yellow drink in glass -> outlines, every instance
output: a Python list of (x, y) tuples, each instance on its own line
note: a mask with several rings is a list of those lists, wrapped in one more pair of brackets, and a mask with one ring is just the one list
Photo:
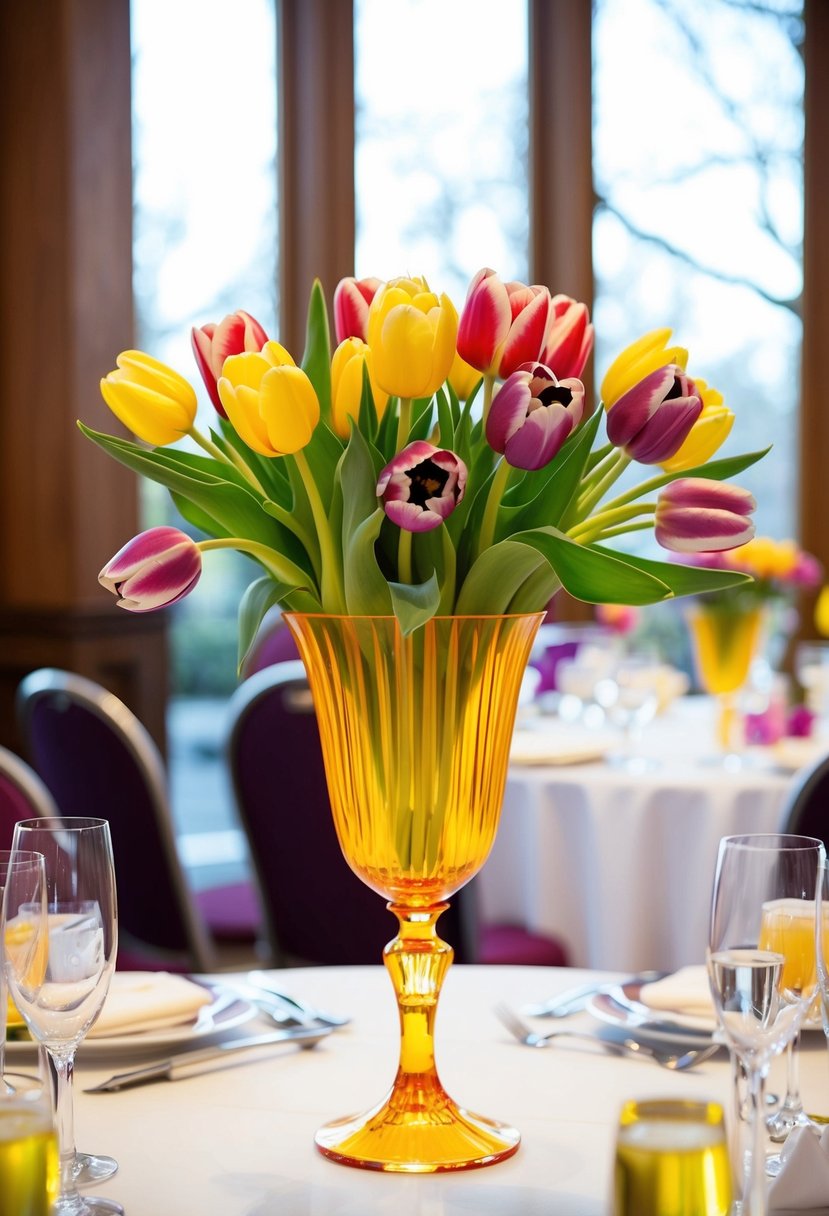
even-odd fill
[(798, 993), (815, 986), (817, 982), (816, 949), (815, 901), (803, 899), (779, 899), (763, 904), (759, 949), (773, 951), (783, 955), (785, 961), (782, 969), (780, 984), (782, 989)]
[(45, 1101), (35, 1104), (24, 1095), (0, 1099), (0, 1210), (13, 1216), (48, 1216), (57, 1193), (58, 1165), (57, 1143), (49, 1106)]
[(727, 752), (732, 746), (738, 722), (734, 696), (747, 680), (752, 662), (760, 641), (765, 614), (763, 608), (745, 609), (717, 606), (693, 608), (687, 615), (698, 680), (704, 691), (719, 698), (720, 710), (717, 734), (719, 745)]
[(731, 1170), (726, 1143), (722, 1108), (717, 1103), (654, 1100), (643, 1102), (629, 1101), (623, 1107), (617, 1139), (615, 1166), (614, 1216), (727, 1216), (732, 1202)]

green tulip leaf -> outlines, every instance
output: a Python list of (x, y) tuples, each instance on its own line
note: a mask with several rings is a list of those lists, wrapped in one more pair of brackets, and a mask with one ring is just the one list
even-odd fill
[(647, 567), (628, 560), (626, 556), (595, 547), (589, 547), (579, 544), (555, 528), (545, 527), (517, 534), (512, 539), (513, 543), (526, 544), (544, 556), (566, 590), (577, 599), (590, 603), (612, 603), (636, 606), (658, 602), (673, 595), (671, 587), (657, 572), (651, 573)]
[(215, 443), (226, 451), (233, 449), (241, 460), (251, 471), (262, 486), (269, 498), (284, 505), (288, 505), (291, 497), (290, 485), (283, 458), (277, 457), (268, 457), (253, 451), (241, 438), (226, 418), (219, 418), (220, 434), (210, 431)]
[(588, 422), (571, 436), (550, 464), (540, 470), (527, 472), (522, 481), (505, 495), (499, 513), (496, 534), (499, 538), (539, 526), (557, 526), (577, 492), (592, 445), (602, 417), (598, 412)]
[(269, 609), (279, 603), (291, 589), (269, 577), (261, 577), (248, 585), (241, 599), (238, 612), (238, 651), (237, 672), (240, 674), (258, 633), (262, 621)]
[(437, 445), (443, 448), (454, 451), (453, 447), (456, 421), (450, 400), (446, 393), (440, 388), (436, 395), (438, 418), (438, 432)]
[(367, 365), (364, 359), (362, 369), (362, 382), (358, 421), (358, 429), (368, 442), (374, 442), (378, 428), (378, 419), (376, 407)]
[(377, 562), (375, 544), (384, 519), (384, 512), (379, 508), (375, 508), (374, 512), (355, 527), (350, 534), (348, 545), (344, 552), (344, 579), (347, 610), (350, 615), (388, 615), (392, 610), (392, 598), (388, 584)]
[(538, 570), (547, 565), (545, 559), (528, 545), (515, 543), (511, 540), (504, 540), (486, 549), (475, 561), (459, 589), (455, 611), (459, 615), (503, 614), (508, 610), (513, 598), (528, 579)]
[(204, 534), (218, 538), (229, 538), (232, 534), (218, 524), (216, 520), (211, 517), (191, 501), (171, 489), (169, 492), (171, 499), (182, 518)]
[(315, 278), (309, 300), (306, 328), (306, 343), (301, 366), (308, 376), (316, 392), (320, 406), (322, 422), (329, 426), (331, 418), (331, 374), (330, 370), (331, 352), (330, 329), (326, 302), (320, 281)]
[(440, 589), (437, 576), (434, 571), (426, 582), (419, 584), (403, 584), (390, 581), (388, 585), (390, 591), (393, 610), (398, 622), (403, 636), (407, 636), (434, 616), (440, 603)]
[(674, 596), (679, 597), (703, 594), (707, 592), (734, 588), (754, 581), (750, 575), (740, 572), (681, 565), (679, 562), (666, 562), (627, 554), (620, 555), (599, 545), (591, 545), (586, 547), (604, 555), (623, 558), (626, 563), (654, 576), (669, 586)]

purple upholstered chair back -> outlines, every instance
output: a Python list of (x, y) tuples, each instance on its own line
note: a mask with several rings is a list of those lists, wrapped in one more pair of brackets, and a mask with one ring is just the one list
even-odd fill
[(829, 756), (824, 756), (810, 767), (802, 771), (795, 776), (781, 815), (781, 832), (810, 836), (822, 840), (829, 850)]
[(17, 755), (4, 747), (0, 747), (0, 850), (7, 850), (11, 848), (14, 826), (20, 820), (44, 816), (58, 816), (58, 809), (48, 789), (33, 769)]
[(17, 705), (19, 719), (34, 767), (50, 790), (62, 816), (98, 816), (110, 822), (116, 873), (119, 920), (119, 967), (208, 971), (216, 965), (207, 934), (194, 908), (175, 845), (163, 763), (152, 737), (124, 703), (91, 680), (56, 669), (40, 669), (27, 676), (18, 688)]

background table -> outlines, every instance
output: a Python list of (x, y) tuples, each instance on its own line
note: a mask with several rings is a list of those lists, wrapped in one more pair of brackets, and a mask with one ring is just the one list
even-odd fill
[[(731, 770), (707, 762), (715, 755), (713, 705), (707, 698), (682, 698), (647, 728), (640, 751), (660, 766), (637, 774), (614, 768), (605, 762), (552, 766), (511, 765), (500, 824), (493, 851), (476, 882), (480, 917), (486, 921), (514, 923), (559, 936), (567, 945), (574, 965), (601, 968), (672, 970), (704, 959), (712, 881), (719, 840), (723, 835), (776, 831), (795, 774), (791, 767), (776, 767), (776, 756), (787, 758), (802, 741), (790, 741), (785, 750), (754, 753), (758, 766)], [(796, 748), (803, 759), (829, 749), (825, 737)], [(538, 730), (556, 731), (554, 718), (537, 722)]]
[[(432, 1176), (385, 1175), (336, 1165), (318, 1154), (312, 1140), (317, 1127), (328, 1119), (367, 1108), (387, 1092), (397, 1060), (397, 1019), (388, 975), (378, 967), (287, 970), (277, 974), (282, 990), (355, 1015), (352, 1024), (309, 1051), (279, 1046), (254, 1063), (227, 1063), (223, 1070), (181, 1081), (95, 1095), (83, 1093), (83, 1087), (122, 1069), (124, 1061), (87, 1064), (81, 1046), (76, 1074), (76, 1134), (81, 1148), (115, 1155), (121, 1165), (118, 1174), (94, 1191), (123, 1202), (128, 1216), (424, 1216), (604, 1216), (608, 1215), (615, 1126), (621, 1104), (626, 1097), (661, 1096), (730, 1100), (730, 1070), (720, 1056), (689, 1073), (673, 1074), (645, 1060), (621, 1059), (578, 1043), (537, 1052), (516, 1043), (491, 1012), (498, 999), (519, 1005), (595, 977), (572, 970), (457, 966), (450, 969), (437, 1018), (437, 1055), (442, 1078), (451, 1095), (472, 1109), (513, 1123), (522, 1130), (522, 1143), (515, 1157), (487, 1169)], [(809, 1034), (802, 1067), (804, 1100), (809, 1111), (829, 1111), (829, 1068), (822, 1034)]]

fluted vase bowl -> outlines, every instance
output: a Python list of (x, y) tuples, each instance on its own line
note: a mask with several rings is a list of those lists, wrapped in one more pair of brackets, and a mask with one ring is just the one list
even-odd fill
[(520, 1138), (518, 1130), (460, 1108), (443, 1089), (435, 1065), (434, 1024), (440, 989), (454, 952), (437, 934), (436, 923), (451, 897), (480, 870), (492, 846), (500, 814), (516, 708), (522, 676), (543, 614), (435, 618), (404, 637), (396, 618), (286, 614), (307, 671), (318, 720), (335, 827), (345, 858), (361, 880), (387, 900), (399, 923), (398, 936), (385, 947), (384, 958), (398, 1001), (401, 1035), (399, 1068), (388, 1096), (370, 1111), (331, 1122), (317, 1132), (316, 1145), (327, 1157), (351, 1165), (391, 1171), (424, 1172), (470, 1168), (491, 1164), (516, 1152)]

